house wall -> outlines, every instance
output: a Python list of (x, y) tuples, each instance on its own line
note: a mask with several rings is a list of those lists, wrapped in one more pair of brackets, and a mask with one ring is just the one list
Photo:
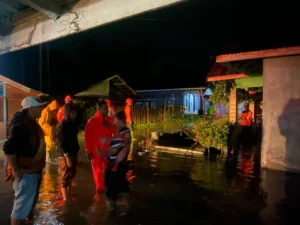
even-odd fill
[[(200, 89), (188, 89), (186, 90), (173, 90), (149, 91), (145, 91), (139, 92), (141, 91), (136, 91), (145, 101), (149, 101), (150, 102), (137, 103), (135, 104), (142, 106), (149, 106), (152, 108), (157, 106), (161, 106), (174, 105), (178, 107), (183, 106), (185, 105), (184, 96), (186, 94), (197, 94), (199, 95), (197, 103), (196, 103), (200, 110), (201, 109), (202, 109), (201, 97), (200, 93)], [(206, 98), (205, 101), (207, 101)]]
[(6, 99), (2, 97), (0, 97), (0, 139), (2, 139), (6, 138), (6, 124), (4, 121), (3, 113), (4, 101), (6, 100), (7, 112), (7, 122), (9, 122), (12, 118), (15, 113), (21, 109), (21, 102), (25, 97), (29, 96), (33, 96), (37, 97), (37, 95), (32, 93), (28, 93), (22, 90), (16, 88), (8, 84), (6, 84)]
[(299, 130), (300, 126), (300, 56), (292, 56), (288, 57), (284, 57), (264, 59), (263, 64), (263, 77), (264, 81), (263, 94), (263, 99), (264, 103), (263, 108), (263, 135), (262, 158), (262, 167), (280, 170), (300, 171), (300, 153), (299, 149), (300, 143), (300, 134)]

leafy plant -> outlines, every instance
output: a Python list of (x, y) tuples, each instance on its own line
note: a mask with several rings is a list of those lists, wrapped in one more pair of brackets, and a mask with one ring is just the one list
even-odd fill
[(249, 91), (247, 91), (244, 89), (239, 89), (237, 92), (237, 102), (240, 103), (245, 101), (254, 102), (255, 102), (258, 96), (257, 93), (261, 93), (262, 92), (262, 88), (253, 88), (255, 89), (250, 89), (251, 91), (255, 91), (255, 94), (251, 95), (250, 96)]
[(230, 131), (231, 124), (228, 118), (229, 117), (222, 117), (219, 119), (215, 119), (212, 117), (204, 117), (199, 120), (194, 126), (194, 131), (196, 135), (196, 138), (203, 147), (208, 148), (226, 149), (228, 146)]
[(210, 100), (211, 100), (216, 103), (228, 104), (229, 103), (230, 93), (231, 90), (234, 86), (234, 81), (228, 80), (226, 81), (221, 81), (213, 82), (212, 87), (213, 91), (211, 97), (210, 95)]
[(88, 107), (86, 110), (86, 115), (88, 119), (94, 116), (96, 112), (96, 106), (93, 105), (93, 106)]

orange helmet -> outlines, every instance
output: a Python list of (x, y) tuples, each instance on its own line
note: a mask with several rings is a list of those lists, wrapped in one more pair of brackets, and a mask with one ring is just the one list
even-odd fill
[(126, 101), (127, 104), (133, 103), (133, 100), (131, 98), (127, 98)]
[(67, 103), (72, 102), (73, 99), (72, 98), (70, 95), (67, 95), (64, 100), (66, 104)]

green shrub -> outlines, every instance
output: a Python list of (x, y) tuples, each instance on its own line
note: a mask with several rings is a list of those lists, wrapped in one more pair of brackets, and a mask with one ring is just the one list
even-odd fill
[(92, 105), (94, 106), (91, 106), (86, 109), (86, 113), (87, 119), (89, 119), (95, 115), (96, 111), (96, 106)]
[(216, 148), (222, 150), (227, 149), (228, 147), (230, 136), (230, 132), (231, 124), (228, 118), (229, 117), (223, 117), (219, 119), (215, 119), (212, 117), (203, 117), (194, 125), (194, 129), (193, 129), (196, 135), (196, 138), (201, 145), (206, 148)]

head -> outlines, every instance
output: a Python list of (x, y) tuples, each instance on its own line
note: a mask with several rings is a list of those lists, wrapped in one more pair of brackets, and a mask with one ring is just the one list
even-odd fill
[(245, 111), (249, 111), (249, 103), (245, 103), (244, 105), (244, 109)]
[(263, 101), (261, 101), (260, 104), (260, 108), (263, 109)]
[(116, 119), (114, 123), (118, 129), (120, 129), (124, 127), (126, 127), (126, 116), (124, 111), (120, 111), (116, 113), (115, 117)]
[(41, 115), (41, 113), (44, 108), (46, 104), (47, 103), (41, 103), (34, 97), (27, 97), (23, 99), (21, 103), (22, 110), (26, 110), (31, 118), (35, 120), (39, 118)]
[(102, 100), (96, 103), (96, 110), (102, 114), (103, 116), (107, 116), (108, 114), (108, 107), (106, 101)]
[(72, 104), (66, 104), (64, 107), (64, 119), (65, 119), (69, 121), (75, 121), (77, 117), (77, 111)]
[(67, 104), (72, 102), (73, 100), (71, 96), (69, 95), (67, 95), (64, 100), (65, 103)]
[(131, 106), (133, 104), (133, 100), (131, 98), (127, 98), (126, 100), (126, 104)]

